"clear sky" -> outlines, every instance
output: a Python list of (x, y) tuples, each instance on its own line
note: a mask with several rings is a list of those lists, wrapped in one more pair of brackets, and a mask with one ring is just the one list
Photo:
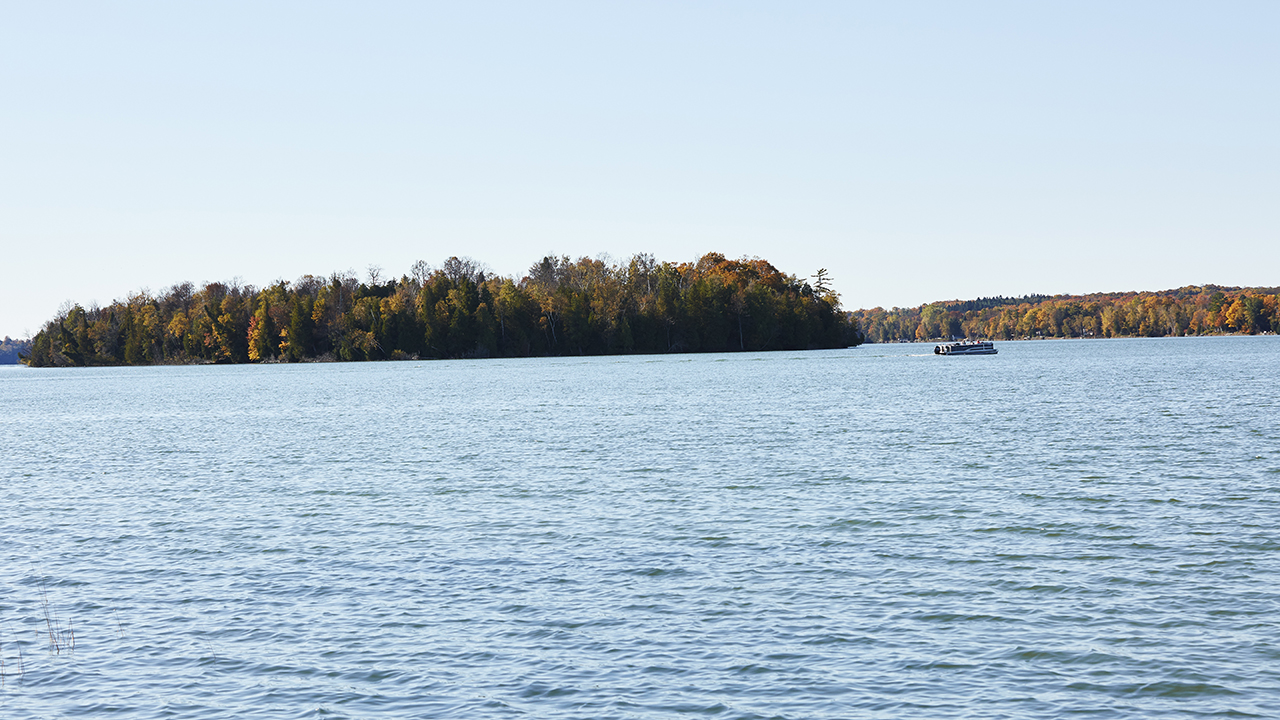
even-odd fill
[(785, 271), (804, 276), (828, 267), (846, 308), (912, 306), (938, 299), (1171, 288), (1189, 284), (1280, 285), (1280, 3), (1274, 2), (457, 2), (24, 2), (0, 1), (0, 336), (33, 334), (66, 300), (100, 303), (184, 281), (232, 280), (255, 285), (378, 265), (389, 275), (405, 274), (414, 261), (469, 255), (502, 274), (519, 276), (543, 254), (628, 256), (647, 251), (664, 260), (692, 260), (708, 251), (764, 257)]

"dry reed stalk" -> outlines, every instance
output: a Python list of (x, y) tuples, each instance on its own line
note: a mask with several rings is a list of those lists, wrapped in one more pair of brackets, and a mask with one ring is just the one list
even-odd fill
[(65, 629), (53, 613), (45, 584), (42, 580), (40, 586), (42, 609), (46, 624), (47, 636), (51, 649), (58, 655), (65, 649), (69, 652), (74, 651), (76, 639), (73, 626), (69, 621)]
[[(25, 676), (25, 666), (21, 643), (16, 641), (14, 645), (16, 649), (16, 671), (11, 670), (6, 666), (2, 643), (0, 646), (0, 685), (9, 677), (14, 676), (21, 678)], [(5, 623), (5, 631), (11, 630), (6, 622)]]

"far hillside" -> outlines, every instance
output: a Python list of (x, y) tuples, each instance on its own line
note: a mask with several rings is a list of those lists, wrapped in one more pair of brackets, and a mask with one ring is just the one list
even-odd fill
[(999, 297), (936, 302), (912, 308), (858, 310), (852, 313), (868, 342), (923, 341), (958, 338), (1015, 339), (1045, 337), (1073, 338), (1090, 337), (1149, 337), (1240, 333), (1251, 334), (1280, 332), (1280, 288), (1247, 288), (1206, 285), (1151, 292), (1098, 293), (1087, 295), (1034, 295), (1012, 298)]

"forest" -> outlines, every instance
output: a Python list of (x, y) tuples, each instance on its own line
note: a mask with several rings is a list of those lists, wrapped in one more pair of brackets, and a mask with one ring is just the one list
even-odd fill
[(309, 275), (259, 288), (232, 283), (176, 284), (159, 293), (138, 292), (104, 307), (66, 304), (33, 338), (23, 361), (34, 367), (63, 366), (387, 360), (842, 348), (860, 343), (863, 336), (830, 287), (825, 268), (810, 281), (783, 273), (759, 257), (733, 260), (711, 252), (693, 263), (659, 262), (646, 253), (616, 264), (604, 259), (547, 256), (532, 265), (522, 279), (492, 275), (473, 259), (451, 257), (435, 268), (419, 260), (407, 275), (383, 281), (374, 268), (363, 282), (350, 272), (321, 277)]
[(977, 300), (937, 302), (913, 308), (857, 310), (852, 314), (868, 342), (925, 341), (944, 339), (1025, 339), (1045, 337), (1067, 338), (1200, 335), (1235, 333), (1251, 334), (1280, 332), (1280, 288), (1245, 288), (1205, 285), (1155, 292), (1100, 293), (1080, 296), (1067, 295), (981, 298)]

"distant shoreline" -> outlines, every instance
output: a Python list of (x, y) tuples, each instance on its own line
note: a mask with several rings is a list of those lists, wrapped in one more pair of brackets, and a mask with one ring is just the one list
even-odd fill
[[(991, 342), (1005, 343), (1018, 342), (1065, 341), (1082, 341), (1127, 340), (1135, 339), (1146, 340), (1156, 340), (1206, 338), (1257, 337), (1276, 336), (1280, 333), (1268, 331), (1255, 333), (1217, 333), (1197, 335), (1181, 335), (1143, 336), (1133, 335), (1102, 337), (1027, 337), (993, 340)], [(941, 343), (960, 342), (961, 338), (954, 339), (932, 339), (926, 340), (865, 342), (863, 346), (878, 345), (912, 344), (919, 345), (933, 345)]]
[(1035, 295), (1012, 298), (996, 297), (964, 301), (948, 301), (908, 308), (858, 310), (852, 313), (869, 343), (917, 341), (949, 337), (1006, 341), (1017, 339), (1198, 336), (1280, 332), (1280, 288), (1245, 288), (1205, 285), (1154, 292), (1136, 292), (1054, 297)]

